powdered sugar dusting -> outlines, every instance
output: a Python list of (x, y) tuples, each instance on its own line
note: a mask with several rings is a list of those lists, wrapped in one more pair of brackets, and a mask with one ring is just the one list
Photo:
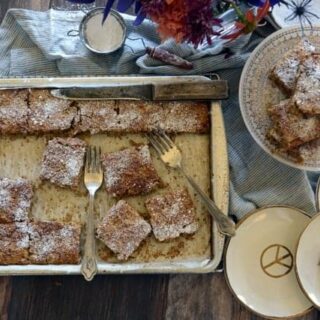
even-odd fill
[(109, 210), (104, 218), (97, 228), (97, 237), (106, 244), (112, 251), (116, 253), (119, 260), (127, 260), (138, 247), (143, 239), (145, 239), (151, 231), (151, 227), (139, 214), (139, 213), (126, 202), (121, 200)]
[(107, 191), (114, 196), (135, 195), (144, 194), (149, 192), (159, 185), (160, 179), (152, 163), (148, 145), (125, 149), (120, 151), (111, 153), (103, 156), (102, 161), (105, 173), (104, 176)]
[(160, 195), (152, 197), (146, 201), (146, 205), (151, 217), (151, 223), (155, 237), (160, 241), (176, 238), (183, 233), (193, 233), (198, 229), (198, 225), (195, 219), (195, 213), (192, 201), (186, 189), (182, 189), (162, 196)]
[(31, 183), (24, 179), (19, 178), (17, 179), (0, 178), (0, 223), (7, 223), (17, 221), (24, 221), (27, 219), (31, 204), (31, 200), (33, 195), (32, 187)]

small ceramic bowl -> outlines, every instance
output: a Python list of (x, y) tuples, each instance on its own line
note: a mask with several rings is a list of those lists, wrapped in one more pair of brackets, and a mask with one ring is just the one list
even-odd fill
[[(118, 42), (111, 47), (106, 49), (101, 49), (101, 46), (99, 46), (99, 41), (103, 41), (108, 37), (112, 37), (114, 36), (111, 31), (109, 35), (107, 30), (99, 29), (102, 24), (102, 19), (104, 8), (95, 8), (87, 13), (82, 20), (80, 24), (79, 32), (80, 38), (86, 47), (91, 51), (95, 53), (102, 54), (108, 54), (112, 53), (116, 51), (122, 47), (125, 41), (126, 37), (126, 25), (124, 20), (120, 14), (116, 10), (111, 10), (107, 19), (104, 23), (105, 25), (108, 21), (108, 19), (113, 19), (114, 23), (117, 24), (117, 30), (122, 33)], [(88, 23), (93, 19), (97, 19), (97, 27), (98, 33), (103, 31), (103, 34), (93, 34), (92, 37), (98, 42), (96, 46), (90, 41), (90, 37), (88, 34)], [(101, 20), (101, 25), (99, 24)]]
[(313, 308), (311, 303), (304, 294), (298, 283), (294, 266), (296, 246), (301, 233), (311, 220), (305, 212), (291, 207), (278, 206), (262, 208), (250, 213), (237, 224), (236, 236), (230, 239), (226, 247), (225, 260), (225, 275), (229, 286), (234, 295), (249, 309), (260, 316), (283, 319), (303, 315)]

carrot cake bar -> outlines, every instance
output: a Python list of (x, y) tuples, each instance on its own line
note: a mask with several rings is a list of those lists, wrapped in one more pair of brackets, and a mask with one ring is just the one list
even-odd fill
[(84, 141), (77, 138), (54, 138), (48, 142), (48, 144), (44, 153), (41, 170), (41, 178), (62, 187), (70, 187), (76, 190), (79, 185), (83, 169), (86, 148), (86, 144)]
[(80, 234), (81, 228), (79, 225), (67, 224), (51, 221), (38, 221), (30, 223), (29, 231), (30, 237), (30, 262), (36, 264), (77, 264), (80, 260)]
[(142, 241), (146, 238), (151, 231), (151, 227), (139, 214), (139, 213), (126, 202), (121, 200), (109, 210), (97, 228), (97, 237), (116, 254), (119, 260), (127, 260), (138, 247)]
[(64, 131), (70, 129), (72, 125), (77, 113), (77, 109), (70, 100), (59, 99), (52, 96), (49, 90), (31, 90), (29, 97), (29, 103), (30, 113), (28, 121), (28, 129), (30, 133), (36, 133), (59, 132)]
[(16, 179), (0, 178), (0, 223), (22, 222), (27, 220), (33, 194), (32, 186), (30, 182), (24, 179), (20, 178)]
[(164, 195), (160, 195), (154, 196), (147, 200), (145, 204), (150, 215), (154, 236), (160, 241), (172, 239), (180, 236), (180, 234), (193, 234), (198, 228), (198, 223), (196, 222), (194, 206), (191, 197), (186, 189), (182, 189), (177, 191), (168, 193)]
[(315, 51), (315, 47), (307, 40), (303, 40), (302, 42), (293, 49), (289, 51), (284, 55), (282, 59), (280, 59), (271, 71), (270, 77), (282, 90), (288, 94), (292, 94), (295, 88), (299, 67), (302, 60), (310, 53)]
[(27, 264), (29, 261), (29, 243), (28, 226), (26, 222), (18, 222), (14, 223), (0, 224), (0, 265), (19, 264)]
[(26, 133), (28, 129), (28, 90), (0, 90), (0, 134), (11, 134)]
[(147, 193), (155, 189), (160, 183), (160, 179), (153, 165), (150, 154), (149, 148), (146, 144), (141, 146), (130, 148), (115, 152), (103, 155), (102, 158), (102, 162), (104, 169), (104, 177), (106, 188), (108, 193), (115, 197), (130, 196), (134, 196)]

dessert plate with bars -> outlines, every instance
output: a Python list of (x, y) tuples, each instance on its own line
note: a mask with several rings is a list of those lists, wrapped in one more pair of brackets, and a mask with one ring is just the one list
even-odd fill
[(254, 139), (264, 151), (281, 162), (296, 168), (313, 171), (320, 171), (320, 123), (319, 116), (320, 104), (319, 89), (320, 81), (319, 72), (320, 62), (319, 58), (320, 46), (320, 27), (316, 26), (312, 29), (306, 28), (303, 36), (300, 27), (292, 27), (279, 30), (264, 40), (253, 52), (244, 67), (240, 82), (239, 97), (241, 111), (245, 124)]

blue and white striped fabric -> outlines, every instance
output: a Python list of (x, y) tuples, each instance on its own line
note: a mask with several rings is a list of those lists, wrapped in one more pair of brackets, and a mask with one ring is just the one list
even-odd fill
[(128, 38), (123, 49), (111, 55), (103, 57), (92, 54), (83, 45), (78, 37), (70, 37), (66, 34), (71, 30), (77, 30), (83, 13), (67, 13), (52, 10), (45, 12), (38, 12), (15, 9), (9, 11), (0, 27), (0, 76), (22, 76), (98, 75), (144, 73), (165, 74), (200, 74), (218, 71), (221, 77), (228, 80), (231, 90), (231, 98), (224, 102), (224, 112), (228, 139), (229, 155), (231, 171), (231, 200), (230, 207), (231, 213), (239, 218), (252, 209), (267, 205), (285, 204), (303, 209), (310, 213), (314, 212), (314, 182), (318, 175), (312, 175), (312, 182), (305, 172), (288, 167), (271, 158), (255, 143), (246, 129), (241, 117), (238, 102), (238, 86), (241, 70), (251, 51), (262, 39), (257, 38), (249, 40), (249, 36), (243, 37), (229, 45), (228, 52), (234, 53), (227, 58), (221, 44), (202, 51), (197, 50), (187, 45), (178, 45), (171, 41), (166, 42), (161, 46), (193, 61), (195, 68), (187, 72), (161, 63), (152, 59), (145, 54), (144, 43), (139, 39), (143, 38), (146, 45), (153, 47), (160, 43), (153, 24), (147, 21), (137, 28), (132, 28), (132, 17), (124, 15), (128, 29)]

